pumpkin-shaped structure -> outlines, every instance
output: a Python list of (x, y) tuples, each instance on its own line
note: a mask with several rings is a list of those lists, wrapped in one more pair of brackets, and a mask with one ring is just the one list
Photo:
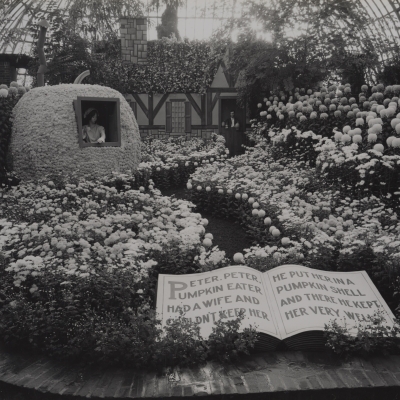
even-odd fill
[[(56, 86), (46, 86), (33, 89), (23, 96), (13, 110), (13, 127), (10, 146), (9, 158), (10, 166), (14, 173), (24, 180), (36, 180), (41, 178), (45, 175), (60, 174), (99, 178), (109, 174), (114, 171), (125, 173), (136, 169), (140, 161), (140, 137), (138, 125), (132, 110), (122, 94), (117, 91), (107, 87), (95, 85), (73, 84), (64, 84)], [(118, 98), (120, 106), (120, 146), (115, 147), (97, 146), (82, 147), (79, 143), (78, 123), (75, 111), (74, 104), (78, 97), (93, 98)]]

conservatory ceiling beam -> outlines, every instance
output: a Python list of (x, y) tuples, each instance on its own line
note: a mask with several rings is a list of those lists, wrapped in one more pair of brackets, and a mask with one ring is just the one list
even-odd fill
[[(387, 37), (385, 33), (385, 28), (384, 24), (382, 24), (380, 19), (378, 17), (374, 9), (369, 2), (369, 1), (364, 2), (367, 4), (374, 16), (376, 21), (379, 23), (382, 29), (384, 35)], [(392, 36), (394, 41), (396, 41), (396, 40), (386, 20), (384, 18), (383, 22), (384, 21), (388, 28)], [(379, 10), (379, 6), (376, 4), (375, 0), (369, 0), (374, 4)]]
[[(23, 23), (25, 18), (31, 14), (31, 16), (25, 24), (25, 27), (20, 29), (26, 29), (25, 37), (23, 39), (24, 32), (21, 32), (17, 39), (8, 45), (4, 44), (3, 47), (3, 52), (7, 47), (11, 47), (11, 52), (15, 53), (19, 45), (22, 44), (21, 52), (25, 44), (30, 45), (30, 52), (32, 52), (32, 48), (33, 40), (29, 31), (27, 28), (31, 25), (34, 19), (37, 18), (37, 14), (41, 13), (45, 15), (52, 15), (53, 11), (41, 9), (46, 2), (46, 0), (42, 0), (40, 3), (35, 5), (34, 7), (26, 0), (21, 3), (21, 0), (16, 0), (9, 6), (9, 12), (14, 13), (10, 16), (10, 20), (5, 24), (0, 32), (2, 34), (14, 28), (18, 29)], [(63, 9), (65, 13), (73, 0), (69, 0), (66, 4), (64, 0), (59, 0), (58, 4), (54, 9)], [(66, 7), (61, 6), (65, 3)]]
[[(22, 10), (24, 10), (27, 8), (25, 3), (20, 4), (22, 3), (16, 1), (16, 3), (13, 7), (12, 4), (9, 9), (6, 12), (7, 16), (8, 15), (12, 12), (14, 13), (8, 17), (10, 18), (7, 18), (8, 22), (7, 21), (0, 32), (1, 34), (4, 30), (8, 30), (7, 31), (12, 28), (13, 26), (12, 26), (15, 21), (15, 18), (19, 11), (20, 13), (21, 11), (21, 7), (25, 6), (25, 9)], [(7, 25), (10, 24), (11, 26), (11, 28)], [(14, 27), (18, 27), (19, 26), (15, 26)]]
[[(21, 10), (22, 9), (18, 9), (18, 11), (17, 9), (12, 17), (14, 17), (16, 13), (17, 15), (17, 19), (15, 23), (15, 19), (11, 19), (4, 27), (2, 33), (1, 31), (2, 35), (4, 31), (8, 32), (9, 31), (12, 29), (18, 29), (23, 20), (25, 15), (24, 12), (21, 13)], [(20, 41), (21, 39), (21, 34), (16, 40), (16, 42)], [(11, 42), (8, 46), (7, 44), (6, 47), (11, 46), (12, 46)], [(12, 54), (14, 50), (11, 50)], [(19, 16), (18, 13), (18, 12), (20, 12)], [(25, 11), (26, 10), (22, 10), (23, 11)], [(26, 9), (28, 8), (27, 6)]]
[[(26, 29), (26, 33), (24, 39), (23, 38), (23, 43), (29, 43), (33, 44), (33, 39), (28, 29)], [(31, 22), (35, 17), (36, 19), (36, 13), (32, 13)], [(30, 54), (32, 54), (32, 52), (33, 46), (30, 46)], [(13, 50), (13, 54), (15, 51), (15, 49), (17, 45), (15, 45)], [(58, 5), (59, 7), (61, 3), (62, 5), (62, 0), (61, 0)], [(32, 40), (29, 41), (28, 39), (28, 35), (31, 39), (32, 38)], [(28, 22), (27, 27), (29, 23), (30, 22)]]
[[(212, 12), (213, 23), (214, 21), (215, 16), (216, 2), (214, 2), (213, 13)], [(214, 27), (214, 23), (212, 26), (212, 30)]]
[[(394, 2), (394, 0), (380, 0), (382, 5), (385, 9), (386, 10), (386, 14), (381, 13), (381, 15), (376, 19), (382, 19), (388, 16), (390, 16), (390, 14), (396, 13), (397, 16), (400, 21), (400, 13), (399, 15), (400, 8), (400, 4), (397, 0), (397, 3)], [(392, 9), (390, 10), (388, 9), (387, 4), (391, 4), (390, 5)], [(380, 10), (380, 7), (375, 4), (376, 8)], [(366, 0), (362, 1), (365, 2), (366, 2)]]
[[(383, 48), (387, 43), (382, 41), (382, 36), (383, 35), (388, 41), (388, 37), (385, 34), (385, 28), (379, 20), (378, 22), (380, 26), (380, 30), (379, 31), (377, 27), (374, 20), (371, 18), (371, 14), (370, 13), (366, 7), (363, 2), (361, 6), (364, 10), (364, 11), (370, 19), (371, 24), (367, 24), (368, 30), (371, 32), (372, 36), (376, 41), (381, 42)], [(375, 12), (369, 3), (367, 2), (368, 7), (371, 11), (373, 15), (377, 18), (377, 16)], [(385, 58), (382, 50), (384, 49), (379, 49), (379, 53), (381, 54), (381, 59), (384, 60)], [(376, 32), (382, 32), (382, 34), (382, 35), (378, 35), (376, 35)], [(372, 31), (371, 25), (373, 25), (375, 32)]]
[[(189, 16), (185, 15), (187, 16), (179, 16), (176, 18), (181, 19), (193, 19), (210, 20), (229, 20), (232, 18), (228, 17), (201, 17)], [(151, 15), (146, 16), (149, 18), (157, 19), (161, 19), (161, 16)]]
[(396, 7), (393, 1), (394, 0), (389, 0), (389, 4), (392, 6), (393, 10), (392, 12), (394, 12), (397, 16), (398, 22), (400, 22), (400, 6)]
[[(196, 20), (197, 8), (197, 0), (195, 0), (195, 18)], [(196, 36), (196, 24), (194, 24), (194, 36)]]
[[(357, 9), (370, 21), (359, 30), (355, 30), (358, 36), (354, 41), (362, 46), (363, 41), (369, 39), (376, 44), (376, 50), (381, 60), (385, 58), (383, 52), (387, 49), (387, 56), (391, 58), (394, 54), (392, 42), (399, 43), (400, 33), (400, 0), (358, 0), (356, 3)], [(68, 12), (70, 6), (75, 0), (11, 0), (6, 12), (6, 18), (0, 26), (0, 37), (6, 36), (13, 28), (21, 29), (21, 32), (16, 31), (18, 37), (7, 45), (1, 42), (1, 48), (9, 52), (22, 51), (27, 52), (31, 49), (33, 40), (28, 29), (36, 19), (38, 13), (45, 16), (50, 15), (57, 9), (61, 11), (62, 15)], [(201, 30), (200, 20), (207, 21), (212, 21), (212, 31), (217, 23), (221, 24), (232, 19), (240, 20), (240, 13), (243, 13), (247, 6), (243, 0), (185, 0), (181, 9), (183, 15), (178, 18), (186, 28), (188, 21), (195, 21), (197, 30)], [(344, 23), (354, 30), (354, 25), (350, 19)], [(159, 21), (160, 17), (149, 13), (148, 17)], [(279, 4), (279, 0), (270, 0), (270, 4)], [(203, 32), (207, 29), (203, 22)], [(19, 48), (22, 43), (23, 49)]]
[[(22, 2), (17, 0), (14, 4), (11, 4), (9, 9), (13, 12), (14, 11), (13, 15), (10, 16), (10, 21), (4, 25), (3, 29), (0, 33), (4, 34), (3, 31), (8, 31), (14, 28), (19, 28), (24, 19), (26, 12), (33, 8), (27, 2)], [(18, 42), (22, 41), (21, 33), (19, 37), (16, 41), (12, 49), (12, 53), (14, 52)], [(42, 4), (41, 2), (39, 6), (40, 8), (45, 0), (42, 0)], [(17, 20), (15, 21), (14, 17), (17, 17)], [(29, 20), (26, 25), (26, 27), (29, 23)]]
[[(42, 5), (44, 4), (46, 0), (42, 0), (40, 4), (32, 10), (32, 14), (30, 18), (26, 24), (25, 26), (27, 27), (27, 26), (31, 25), (33, 20), (34, 20), (35, 16), (35, 10), (41, 10)], [(18, 44), (18, 42), (17, 41), (14, 45), (13, 50), (12, 48), (12, 52), (13, 54)], [(24, 16), (24, 14), (22, 14), (22, 19)], [(32, 45), (31, 47), (31, 53), (32, 51)]]
[(396, 13), (399, 18), (399, 14), (400, 8), (396, 8), (398, 9), (394, 9), (391, 11), (389, 11), (385, 14), (379, 17), (377, 17), (377, 20), (385, 18), (389, 16), (394, 13)]
[[(361, 29), (357, 29), (357, 31), (359, 35), (357, 35), (357, 40), (361, 49), (365, 48), (364, 47), (362, 43), (361, 38), (363, 37), (368, 40), (371, 37), (376, 39), (376, 35), (373, 31), (371, 27), (371, 24), (367, 24), (367, 28), (370, 32), (370, 36), (368, 34), (364, 25)], [(351, 22), (346, 19), (342, 21), (344, 22), (343, 23), (347, 24), (348, 27), (354, 30), (354, 25), (350, 23)], [(367, 11), (361, 6), (361, 10), (360, 11), (365, 14), (369, 19), (369, 15)], [(382, 59), (383, 59), (383, 54), (380, 50), (379, 46), (378, 50)]]
[[(363, 29), (358, 29), (358, 33), (362, 36), (367, 40), (370, 39), (374, 39), (378, 41), (381, 39), (377, 39), (375, 34), (371, 27), (371, 24), (367, 24), (367, 28), (370, 33), (370, 36), (366, 31), (365, 27), (364, 25)], [(369, 19), (371, 17), (370, 16), (367, 10), (363, 7), (360, 11), (364, 13)], [(383, 54), (381, 50), (381, 48), (379, 45), (378, 49), (375, 49), (380, 53), (380, 57), (383, 61)], [(360, 38), (358, 38), (358, 42), (359, 42), (361, 48), (363, 48), (363, 46)], [(346, 21), (350, 27), (351, 25), (346, 19)], [(375, 24), (374, 27), (376, 29)]]
[[(392, 5), (392, 9), (390, 12), (386, 6), (385, 2), (384, 2), (381, 0), (381, 2), (387, 13), (383, 16), (382, 16), (377, 19), (384, 19), (386, 22), (387, 20), (386, 16), (387, 17), (389, 17), (391, 22), (392, 22), (394, 28), (397, 32), (397, 37), (399, 37), (399, 30), (396, 24), (393, 19), (391, 14), (395, 11), (393, 6)], [(390, 29), (391, 31), (392, 33), (392, 29)]]

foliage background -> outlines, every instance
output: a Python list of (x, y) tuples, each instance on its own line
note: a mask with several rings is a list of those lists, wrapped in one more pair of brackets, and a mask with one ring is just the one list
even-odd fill
[(361, 13), (357, 2), (346, 0), (341, 1), (297, 0), (282, 0), (275, 2), (257, 2), (248, 0), (249, 10), (239, 19), (230, 21), (219, 34), (220, 39), (230, 40), (234, 31), (237, 35), (236, 43), (230, 42), (230, 56), (225, 59), (229, 72), (238, 80), (237, 87), (241, 101), (248, 103), (251, 109), (256, 110), (255, 103), (251, 103), (251, 99), (269, 96), (270, 91), (284, 91), (287, 97), (295, 87), (315, 88), (323, 83), (328, 85), (349, 82), (354, 93), (359, 92), (363, 83), (375, 83), (377, 74), (385, 67), (377, 55), (381, 53), (390, 54), (392, 49), (398, 49), (398, 43), (388, 41), (383, 43), (380, 38), (365, 34), (370, 22), (367, 15)]
[[(165, 38), (155, 41), (148, 41), (148, 57), (146, 65), (123, 64), (120, 54), (120, 41), (117, 33), (110, 31), (99, 39), (91, 39), (84, 36), (71, 19), (65, 20), (60, 13), (55, 12), (50, 21), (49, 36), (45, 46), (48, 70), (45, 76), (48, 85), (54, 85), (65, 83), (72, 83), (79, 74), (86, 70), (90, 70), (91, 74), (84, 83), (104, 85), (125, 93), (137, 92), (143, 93), (189, 92), (202, 94), (211, 83), (217, 68), (223, 49), (212, 47), (208, 41), (179, 41), (175, 38)], [(36, 74), (39, 64), (36, 49), (34, 58), (27, 71), (34, 77), (33, 86), (36, 86)], [(38, 32), (33, 29), (33, 35), (37, 36)]]

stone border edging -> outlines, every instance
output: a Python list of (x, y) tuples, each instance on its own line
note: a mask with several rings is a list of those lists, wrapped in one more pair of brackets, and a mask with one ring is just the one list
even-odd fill
[(0, 381), (13, 385), (45, 393), (59, 395), (66, 398), (138, 398), (166, 397), (180, 399), (195, 396), (210, 396), (214, 398), (228, 398), (246, 395), (257, 400), (268, 394), (269, 399), (293, 399), (306, 399), (336, 396), (341, 399), (360, 398), (375, 398), (383, 395), (400, 396), (400, 356), (375, 356), (368, 359), (355, 358), (345, 361), (328, 352), (284, 352), (262, 353), (249, 356), (235, 365), (222, 365), (210, 361), (202, 367), (175, 369), (169, 375), (118, 368), (104, 368), (97, 366), (82, 369), (77, 366), (42, 357), (24, 356), (7, 352), (4, 348), (0, 348)]

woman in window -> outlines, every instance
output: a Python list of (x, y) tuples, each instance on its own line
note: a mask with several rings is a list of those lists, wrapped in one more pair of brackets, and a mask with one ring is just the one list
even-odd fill
[(97, 124), (96, 123), (99, 113), (95, 108), (90, 108), (84, 112), (84, 118), (85, 124), (82, 130), (83, 136), (83, 140), (88, 143), (105, 143), (105, 131), (104, 127)]

